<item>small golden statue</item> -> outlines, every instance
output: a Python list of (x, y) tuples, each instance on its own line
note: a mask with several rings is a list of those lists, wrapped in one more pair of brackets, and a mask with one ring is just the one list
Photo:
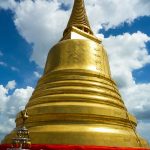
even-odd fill
[(22, 127), (20, 127), (16, 129), (17, 137), (12, 139), (12, 146), (11, 150), (23, 150), (21, 149), (25, 150), (29, 150), (31, 146), (31, 141), (29, 137), (29, 132), (27, 128), (25, 126), (25, 122), (28, 118), (29, 117), (27, 113), (27, 112), (26, 108), (24, 111), (21, 111), (21, 115), (23, 122)]
[(28, 117), (27, 109), (23, 110), (25, 111), (21, 111), (21, 115), (23, 122), (23, 127), (25, 124), (26, 119), (27, 120), (29, 116)]

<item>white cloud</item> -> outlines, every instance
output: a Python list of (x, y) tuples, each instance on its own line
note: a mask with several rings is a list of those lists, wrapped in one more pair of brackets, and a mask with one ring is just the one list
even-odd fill
[(19, 72), (19, 69), (13, 66), (12, 66), (9, 68), (13, 71)]
[[(0, 66), (7, 67), (7, 64), (4, 62), (0, 60)], [(3, 54), (0, 50), (0, 57), (4, 55)]]
[[(0, 66), (7, 67), (8, 67), (7, 63), (6, 63), (2, 61), (0, 61)], [(13, 66), (10, 66), (10, 69), (13, 71), (17, 71), (18, 73), (19, 69)], [(0, 57), (4, 55), (0, 50)]]
[(36, 78), (40, 78), (42, 76), (39, 72), (35, 71), (34, 70), (34, 74)]
[(10, 81), (9, 81), (6, 86), (6, 89), (10, 90), (9, 89), (11, 90), (15, 88), (16, 86), (16, 81), (14, 80)]
[(84, 2), (88, 3), (87, 4), (87, 8), (90, 19), (95, 31), (97, 31), (100, 29), (100, 25), (108, 29), (109, 28), (115, 27), (125, 22), (131, 23), (133, 20), (140, 16), (149, 16), (150, 14), (150, 1), (148, 0), (126, 0), (120, 2), (120, 0), (88, 0)]
[(4, 62), (0, 61), (0, 66), (6, 67), (8, 65)]
[(14, 9), (16, 7), (16, 3), (15, 0), (0, 0), (0, 9)]
[[(138, 128), (137, 129), (140, 134), (145, 136), (145, 138), (149, 141), (150, 141), (149, 131), (150, 127), (150, 122), (141, 122), (141, 120), (138, 124)], [(149, 142), (149, 143), (150, 143), (150, 142)]]
[(146, 43), (150, 41), (150, 37), (149, 37), (145, 34), (138, 31), (137, 33), (133, 33), (133, 34), (126, 33), (122, 35), (114, 36), (110, 36), (109, 38), (105, 38), (103, 42), (108, 52), (110, 63), (111, 72), (113, 77), (117, 82), (120, 88), (127, 87), (131, 86), (135, 84), (132, 74), (132, 71), (141, 68), (148, 63), (150, 63), (150, 56), (146, 48)]
[(130, 112), (132, 112), (137, 116), (139, 120), (149, 120), (150, 122), (150, 83), (144, 84), (145, 83), (141, 84), (134, 84), (133, 86), (122, 89), (121, 90), (122, 96), (123, 96), (126, 103), (127, 107), (128, 108)]
[(8, 94), (8, 90), (2, 85), (0, 85), (0, 113), (4, 111), (6, 108), (6, 104), (8, 100), (8, 97), (6, 95)]
[(0, 50), (0, 56), (3, 56), (3, 54)]
[(2, 85), (0, 85), (0, 140), (15, 127), (15, 122), (14, 122), (16, 114), (21, 110), (24, 109), (25, 104), (26, 104), (30, 97), (33, 91), (33, 88), (28, 86), (25, 88), (17, 89), (16, 88), (12, 94), (8, 94), (10, 89), (13, 87), (15, 82), (13, 81), (11, 81), (7, 84), (9, 88), (6, 88)]
[(59, 9), (59, 5), (61, 5), (56, 1), (50, 1), (50, 2), (43, 0), (45, 1), (38, 0), (34, 2), (29, 0), (21, 2), (15, 10), (15, 19), (14, 21), (17, 28), (22, 36), (30, 43), (34, 43), (32, 56), (30, 60), (34, 60), (39, 66), (44, 66), (45, 61), (50, 47), (52, 47), (54, 43), (56, 43), (61, 37), (67, 21), (66, 21), (69, 16), (69, 14), (68, 13), (64, 11)]
[(24, 109), (25, 104), (26, 104), (30, 97), (33, 91), (33, 88), (28, 86), (24, 89), (23, 88), (17, 89), (15, 89), (15, 90), (11, 96), (10, 98), (9, 96), (9, 103), (7, 105), (9, 111), (9, 109), (11, 110), (15, 110), (15, 112), (13, 113), (8, 112), (8, 113), (13, 114), (15, 115), (16, 113), (17, 112), (22, 109)]

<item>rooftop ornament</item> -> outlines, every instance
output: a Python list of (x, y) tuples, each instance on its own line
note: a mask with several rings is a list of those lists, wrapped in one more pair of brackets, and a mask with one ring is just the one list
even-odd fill
[(21, 117), (23, 121), (22, 127), (20, 127), (16, 128), (16, 131), (17, 137), (13, 138), (12, 141), (12, 147), (7, 149), (8, 150), (30, 150), (31, 145), (31, 141), (29, 136), (29, 132), (27, 128), (25, 126), (25, 122), (28, 118), (29, 117), (27, 113), (27, 110), (23, 111), (21, 111)]

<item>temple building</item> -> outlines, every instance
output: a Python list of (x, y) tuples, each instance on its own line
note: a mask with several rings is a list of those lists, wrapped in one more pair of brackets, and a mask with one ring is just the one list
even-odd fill
[[(129, 147), (147, 147), (149, 146), (146, 140), (141, 137), (136, 131), (137, 121), (135, 117), (127, 111), (127, 110), (115, 83), (112, 79), (107, 54), (105, 48), (103, 47), (101, 39), (98, 39), (93, 33), (89, 23), (84, 4), (84, 0), (74, 0), (74, 5), (72, 11), (72, 13), (67, 26), (60, 41), (50, 49), (48, 56), (43, 76), (39, 80), (35, 89), (25, 108), (27, 110), (29, 117), (26, 121), (25, 125), (29, 129), (31, 141), (32, 143), (45, 144), (84, 145), (106, 146)], [(11, 143), (12, 138), (16, 135), (14, 130), (4, 138), (3, 143)], [(18, 113), (16, 120), (16, 128), (21, 127), (22, 125), (21, 113)]]

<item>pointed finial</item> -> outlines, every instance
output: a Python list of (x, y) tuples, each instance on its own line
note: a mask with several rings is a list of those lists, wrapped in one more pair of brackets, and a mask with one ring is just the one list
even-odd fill
[(67, 27), (64, 32), (64, 36), (67, 32), (68, 34), (69, 29), (73, 26), (77, 27), (79, 29), (84, 31), (85, 32), (90, 33), (88, 34), (93, 34), (92, 30), (91, 30), (90, 26), (86, 12), (85, 6), (84, 4), (84, 0), (74, 0), (74, 5), (72, 11), (71, 17), (70, 17)]
[(29, 117), (27, 111), (27, 109), (23, 110), (25, 111), (21, 111), (21, 115), (23, 122), (23, 127), (25, 123), (25, 122), (28, 118)]

